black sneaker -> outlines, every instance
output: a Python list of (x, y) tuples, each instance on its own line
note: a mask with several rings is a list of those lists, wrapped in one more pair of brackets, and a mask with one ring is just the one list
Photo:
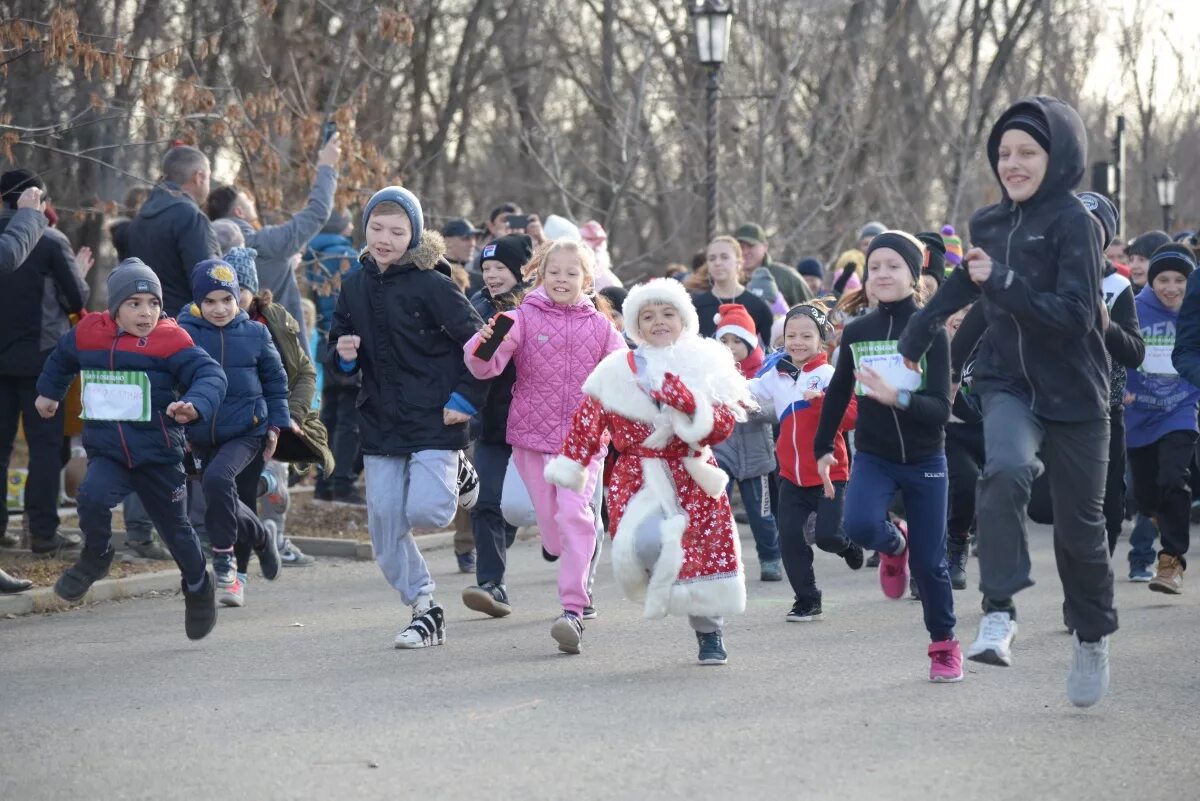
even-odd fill
[(2, 569), (0, 569), (0, 594), (13, 594), (25, 591), (31, 588), (34, 583), (30, 580), (11, 576)]
[(152, 536), (150, 540), (144, 541), (126, 540), (126, 549), (141, 558), (162, 561), (171, 561), (173, 558), (169, 551), (164, 545), (160, 543)]
[(866, 567), (871, 569), (878, 568), (880, 563), (880, 555), (878, 551), (873, 551), (870, 557), (868, 557), (864, 563)]
[(846, 563), (849, 568), (856, 571), (860, 569), (864, 566), (864, 561), (865, 553), (862, 547), (856, 543), (850, 542), (848, 546), (838, 554)]
[(564, 611), (561, 616), (556, 619), (551, 628), (551, 635), (558, 645), (559, 651), (570, 654), (579, 654), (581, 650), (581, 644), (584, 628), (579, 616), (569, 611)]
[(49, 538), (36, 537), (30, 536), (30, 549), (34, 554), (41, 555), (53, 554), (65, 550), (73, 550), (81, 547), (82, 541), (78, 535), (56, 532)]
[(483, 613), (495, 618), (505, 617), (511, 613), (511, 606), (505, 588), (495, 582), (487, 582), (481, 585), (468, 587), (462, 591), (462, 599), (465, 606), (471, 610)]
[(54, 586), (55, 593), (63, 599), (73, 603), (82, 599), (95, 581), (99, 580), (108, 575), (114, 558), (115, 550), (110, 546), (105, 556), (98, 556), (86, 549), (82, 551), (76, 562), (62, 574)]
[(722, 633), (719, 631), (710, 633), (696, 633), (699, 646), (698, 661), (699, 665), (723, 665), (727, 663), (727, 654), (723, 646)]
[(459, 450), (458, 459), (458, 484), (459, 506), (464, 509), (470, 509), (474, 507), (477, 501), (479, 492), (479, 485), (478, 476), (475, 469), (464, 453)]
[(332, 494), (331, 502), (337, 506), (342, 506), (366, 508), (366, 501), (356, 488), (352, 486)]
[(328, 486), (319, 486), (314, 489), (313, 498), (313, 503), (331, 503), (334, 499), (334, 493), (332, 488)]
[(415, 613), (409, 625), (398, 634), (395, 640), (395, 648), (405, 650), (416, 649), (444, 644), (445, 640), (444, 611), (439, 605), (434, 604), (420, 614)]
[(547, 562), (553, 563), (558, 561), (559, 557), (548, 552), (544, 546), (542, 548), (542, 553), (543, 559)]
[(254, 546), (254, 551), (258, 558), (261, 572), (264, 578), (270, 581), (277, 579), (281, 570), (282, 563), (274, 528), (268, 529), (264, 526), (262, 540)]
[(820, 602), (795, 602), (791, 610), (786, 617), (786, 622), (809, 622), (818, 619), (822, 614), (822, 608)]
[(215, 603), (215, 582), (211, 574), (206, 569), (203, 588), (194, 593), (190, 592), (187, 587), (186, 579), (181, 580), (181, 587), (185, 602), (185, 631), (189, 640), (199, 640), (208, 635), (215, 626), (217, 615), (217, 611)]
[(967, 588), (967, 578), (966, 569), (968, 558), (968, 544), (964, 542), (960, 544), (951, 543), (948, 549), (948, 562), (949, 576), (953, 589), (962, 590)]

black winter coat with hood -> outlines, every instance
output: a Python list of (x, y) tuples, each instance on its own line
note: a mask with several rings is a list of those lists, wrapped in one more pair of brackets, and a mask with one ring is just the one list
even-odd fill
[[(364, 454), (399, 456), (426, 450), (461, 450), (469, 444), (468, 424), (444, 425), (443, 411), (455, 393), (479, 412), (486, 397), (486, 385), (469, 374), (463, 358), (463, 346), (484, 324), (459, 287), (438, 268), (444, 252), (444, 241), (436, 231), (424, 231), (419, 245), (382, 273), (366, 251), (360, 258), (363, 268), (345, 278), (336, 306), (329, 336), (329, 349), (334, 351), (340, 335), (356, 334), (361, 337), (357, 360), (350, 372), (361, 372), (362, 381), (357, 400)], [(331, 355), (339, 371), (343, 366)]]
[(1024, 400), (1036, 415), (1052, 421), (1076, 422), (1108, 418), (1109, 385), (1101, 311), (1101, 283), (1105, 265), (1099, 244), (1100, 225), (1072, 192), (1083, 176), (1087, 162), (1085, 129), (1076, 111), (1056, 98), (1037, 96), (1020, 100), (1002, 115), (988, 136), (987, 155), (997, 179), (998, 150), (1005, 123), (1015, 113), (1034, 109), (1042, 114), (1050, 127), (1050, 150), (1047, 171), (1035, 195), (1019, 204), (1007, 196), (999, 203), (979, 209), (970, 220), (970, 244), (983, 249), (994, 262), (990, 278), (980, 287), (970, 280), (965, 263), (954, 271), (925, 308), (909, 322), (898, 348), (907, 359), (915, 360), (923, 354), (949, 315), (980, 298), (988, 326), (975, 361), (973, 380), (976, 393), (1007, 392)]
[(121, 230), (117, 244), (129, 257), (141, 258), (159, 277), (163, 295), (163, 309), (172, 315), (192, 302), (190, 273), (196, 264), (207, 259), (220, 257), (219, 244), (208, 219), (193, 199), (173, 183), (164, 180), (157, 184), (136, 216)]

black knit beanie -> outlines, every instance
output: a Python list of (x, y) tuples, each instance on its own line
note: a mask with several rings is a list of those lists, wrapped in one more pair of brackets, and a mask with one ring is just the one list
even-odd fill
[(1163, 272), (1172, 271), (1180, 273), (1186, 278), (1196, 269), (1196, 262), (1194, 253), (1187, 245), (1171, 243), (1162, 246), (1156, 250), (1150, 259), (1148, 271), (1148, 283), (1152, 284), (1156, 277)]
[[(895, 230), (890, 230), (876, 236), (868, 247), (867, 254), (868, 264), (871, 253), (882, 248), (889, 248), (900, 254), (909, 268), (915, 283), (919, 278), (924, 262), (924, 247), (919, 240), (906, 232)], [(864, 283), (866, 275), (866, 270), (864, 270)]]
[(533, 251), (532, 239), (527, 234), (510, 234), (499, 238), (493, 242), (485, 245), (481, 252), (480, 265), (487, 261), (498, 261), (511, 271), (518, 283), (522, 283), (524, 279), (522, 269), (531, 260)]
[(41, 178), (31, 171), (24, 169), (14, 169), (3, 173), (0, 177), (0, 196), (4, 205), (10, 208), (16, 208), (18, 199), (25, 189), (32, 188), (45, 189), (44, 183)]
[(1149, 259), (1161, 246), (1172, 243), (1171, 237), (1166, 232), (1159, 230), (1152, 230), (1143, 233), (1136, 237), (1129, 245), (1126, 253), (1131, 256), (1141, 256)]
[(1050, 150), (1050, 130), (1048, 122), (1043, 112), (1038, 108), (1031, 106), (1026, 106), (1006, 119), (1003, 125), (1002, 132), (1015, 129), (1028, 133), (1048, 154)]

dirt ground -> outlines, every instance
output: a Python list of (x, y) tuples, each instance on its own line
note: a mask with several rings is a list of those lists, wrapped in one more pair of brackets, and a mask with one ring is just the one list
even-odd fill
[[(35, 587), (51, 587), (58, 578), (74, 561), (74, 556), (69, 555), (64, 558), (37, 556), (27, 552), (3, 551), (0, 555), (0, 568), (14, 577), (27, 579), (34, 582)], [(174, 562), (140, 559), (118, 549), (117, 555), (108, 578), (113, 579), (122, 578), (142, 573), (170, 570), (174, 567)]]

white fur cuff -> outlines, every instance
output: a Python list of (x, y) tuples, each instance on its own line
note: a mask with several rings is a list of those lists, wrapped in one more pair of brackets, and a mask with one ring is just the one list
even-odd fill
[(544, 470), (544, 477), (547, 482), (579, 492), (583, 491), (586, 485), (587, 477), (586, 467), (560, 454), (548, 463)]
[(677, 410), (673, 410), (673, 425), (676, 435), (684, 441), (699, 447), (699, 443), (705, 438), (711, 434), (714, 423), (714, 414), (712, 405), (706, 398), (697, 396), (695, 400), (696, 404), (695, 412), (690, 418)]

